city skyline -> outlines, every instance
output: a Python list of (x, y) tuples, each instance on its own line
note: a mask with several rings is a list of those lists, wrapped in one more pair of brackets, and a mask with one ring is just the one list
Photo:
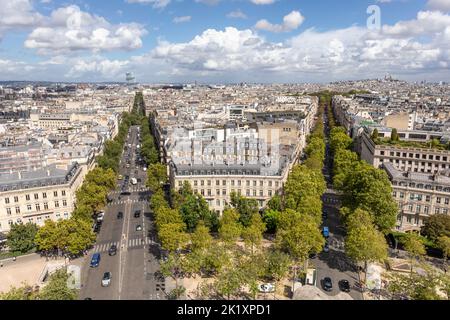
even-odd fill
[[(325, 82), (382, 77), (388, 73), (399, 79), (409, 81), (448, 81), (450, 56), (450, 4), (445, 0), (397, 1), (347, 1), (340, 3), (325, 0), (318, 3), (280, 0), (276, 1), (245, 0), (239, 1), (154, 1), (150, 0), (74, 1), (70, 3), (60, 1), (0, 0), (3, 9), (0, 15), (0, 65), (2, 69), (0, 80), (72, 82), (124, 82), (126, 72), (134, 72), (137, 82), (146, 83), (188, 82), (211, 83), (237, 83), (241, 82), (264, 83), (278, 83)], [(368, 10), (370, 5), (377, 5), (381, 13), (379, 22), (373, 9)], [(376, 22), (380, 23), (380, 29), (376, 29)]]

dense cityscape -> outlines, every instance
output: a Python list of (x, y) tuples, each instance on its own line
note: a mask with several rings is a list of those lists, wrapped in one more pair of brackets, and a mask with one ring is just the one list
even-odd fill
[[(291, 307), (302, 315), (305, 301), (339, 301), (346, 316), (356, 304), (375, 306), (388, 301), (449, 300), (450, 207), (450, 0), (307, 1), (267, 0), (114, 0), (108, 1), (0, 0), (0, 304), (15, 300), (42, 301), (61, 300), (93, 305), (98, 301), (136, 301), (148, 303), (142, 309), (152, 315), (156, 310), (181, 319), (219, 317), (278, 317)], [(328, 314), (316, 306), (310, 310)], [(116, 305), (112, 309), (134, 310)]]
[[(14, 276), (2, 280), (2, 299), (52, 299), (51, 294), (59, 294), (68, 299), (319, 299), (323, 300), (400, 299), (446, 299), (448, 293), (447, 258), (449, 251), (450, 167), (450, 86), (444, 83), (408, 83), (387, 78), (326, 84), (272, 85), (245, 84), (216, 86), (201, 85), (73, 84), (3, 83), (0, 89), (2, 111), (0, 129), (0, 231), (2, 235), (2, 270), (13, 269), (23, 259), (23, 267), (18, 267), (17, 276), (30, 280), (24, 288)], [(45, 289), (70, 276), (71, 267), (79, 271), (78, 286), (50, 292)], [(37, 263), (42, 259), (33, 251), (48, 258), (45, 263)]]

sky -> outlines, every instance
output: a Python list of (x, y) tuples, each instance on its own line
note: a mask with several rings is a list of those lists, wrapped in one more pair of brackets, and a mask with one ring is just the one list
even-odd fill
[(164, 0), (0, 0), (0, 80), (19, 80), (64, 82), (125, 81), (125, 72), (132, 72), (139, 83), (237, 83), (242, 82), (269, 83), (331, 82), (329, 81), (382, 78), (389, 72), (394, 78), (411, 81), (450, 81), (450, 0)]

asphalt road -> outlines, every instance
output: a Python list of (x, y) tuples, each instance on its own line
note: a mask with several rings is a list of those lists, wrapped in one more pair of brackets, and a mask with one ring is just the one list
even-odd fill
[[(363, 299), (362, 293), (358, 291), (355, 283), (360, 282), (356, 268), (345, 254), (344, 245), (345, 230), (340, 221), (339, 214), (340, 196), (332, 188), (331, 167), (332, 169), (332, 157), (329, 144), (327, 139), (325, 164), (323, 172), (327, 182), (328, 190), (323, 196), (323, 211), (327, 213), (328, 217), (323, 222), (323, 226), (328, 226), (330, 231), (330, 236), (328, 240), (330, 250), (327, 253), (323, 252), (310, 261), (317, 268), (317, 286), (329, 295), (334, 296), (340, 292), (338, 284), (341, 280), (348, 280), (351, 288), (350, 294), (354, 299), (359, 300)], [(328, 292), (324, 291), (322, 285), (324, 277), (329, 277), (332, 279), (333, 287), (332, 291)], [(325, 108), (324, 117), (324, 128), (326, 136), (329, 137), (329, 131), (327, 115), (327, 111)]]
[[(125, 184), (125, 180), (118, 180), (118, 189), (109, 195), (112, 201), (106, 208), (103, 222), (94, 247), (85, 258), (82, 269), (82, 287), (79, 294), (81, 299), (90, 298), (94, 300), (132, 300), (165, 299), (165, 295), (162, 291), (165, 285), (165, 279), (157, 279), (154, 275), (159, 269), (157, 244), (153, 244), (154, 230), (149, 208), (149, 202), (150, 194), (145, 187), (147, 174), (140, 165), (136, 165), (138, 138), (138, 127), (132, 127), (127, 142), (128, 148), (124, 152), (121, 160), (120, 173), (123, 177), (129, 176), (130, 182)], [(99, 266), (95, 268), (90, 268), (90, 261), (93, 253), (101, 253), (101, 260)], [(100, 286), (104, 272), (111, 272), (112, 278), (110, 286), (106, 287)], [(113, 243), (118, 247), (117, 254), (109, 257), (108, 251)], [(136, 185), (131, 185), (131, 178), (141, 179)], [(123, 213), (123, 219), (117, 219), (118, 211)], [(129, 191), (131, 195), (121, 195), (121, 191)], [(139, 209), (141, 213), (137, 219), (134, 214)], [(135, 229), (139, 224), (143, 230)], [(127, 168), (127, 159), (129, 153), (129, 165)]]

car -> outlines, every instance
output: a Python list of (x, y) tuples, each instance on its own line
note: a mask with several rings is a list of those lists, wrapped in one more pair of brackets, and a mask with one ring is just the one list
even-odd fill
[(269, 284), (262, 284), (258, 286), (258, 290), (263, 293), (271, 293), (275, 292), (275, 285), (273, 284), (267, 283)]
[(108, 287), (110, 285), (112, 276), (110, 272), (105, 272), (102, 279), (101, 283), (102, 287)]
[(339, 284), (339, 287), (341, 291), (349, 293), (350, 291), (350, 286), (349, 281), (348, 281), (344, 279), (345, 280), (340, 280), (338, 284)]
[(100, 212), (97, 216), (97, 222), (99, 222), (103, 221), (104, 217), (104, 212)]
[(95, 223), (93, 228), (93, 232), (98, 233), (100, 230), (101, 225), (99, 223)]
[(94, 268), (98, 267), (101, 259), (101, 257), (100, 253), (94, 253), (91, 259), (90, 266), (90, 267)]
[(317, 253), (312, 253), (309, 255), (309, 259), (315, 259), (317, 257)]
[(141, 225), (137, 225), (136, 227), (136, 231), (142, 231), (142, 226)]
[(326, 277), (324, 278), (322, 283), (323, 287), (324, 290), (329, 292), (332, 291), (333, 285), (332, 286), (332, 281), (330, 277)]
[(111, 246), (108, 251), (109, 256), (113, 256), (117, 254), (117, 246), (115, 245), (111, 245)]
[(147, 169), (144, 165), (143, 170), (144, 172), (148, 170)]
[(324, 251), (326, 253), (330, 252), (329, 251), (329, 245), (327, 241), (324, 246), (323, 252)]
[(125, 191), (120, 194), (123, 196), (129, 196), (132, 194), (129, 192)]
[(122, 219), (123, 217), (123, 212), (118, 212), (117, 217), (117, 219)]
[(327, 212), (323, 212), (322, 215), (323, 220), (326, 220), (328, 217), (328, 213)]
[(141, 211), (140, 210), (136, 210), (134, 213), (134, 217), (137, 218), (139, 218), (141, 214)]
[(112, 198), (109, 196), (107, 196), (107, 203), (112, 203), (113, 202), (113, 198)]
[(323, 226), (323, 229), (322, 233), (325, 238), (329, 238), (329, 227), (325, 226), (324, 228)]
[(121, 175), (119, 175), (118, 178), (118, 180), (123, 180), (123, 176)]

